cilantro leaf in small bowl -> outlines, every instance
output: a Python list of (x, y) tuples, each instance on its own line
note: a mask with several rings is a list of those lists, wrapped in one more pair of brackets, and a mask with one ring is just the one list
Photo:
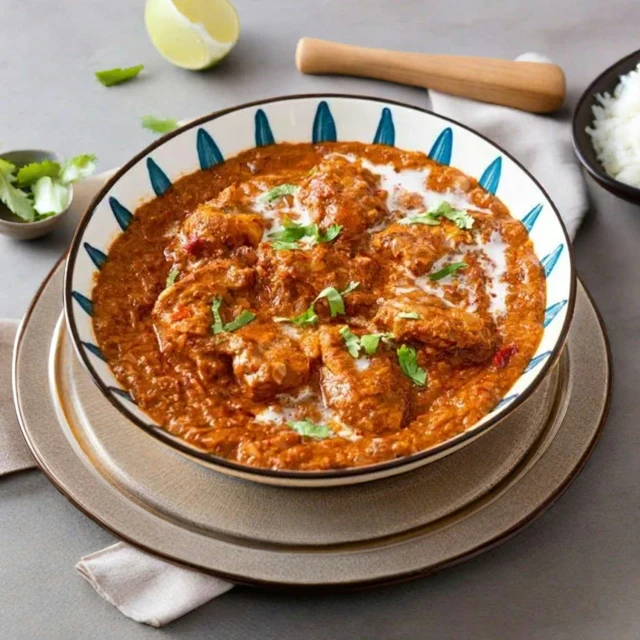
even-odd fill
[(88, 154), (77, 156), (61, 163), (52, 152), (29, 150), (6, 153), (0, 159), (0, 232), (18, 239), (29, 239), (43, 235), (53, 228), (53, 222), (46, 224), (40, 224), (68, 210), (72, 197), (72, 183), (90, 175), (95, 171), (96, 157)]

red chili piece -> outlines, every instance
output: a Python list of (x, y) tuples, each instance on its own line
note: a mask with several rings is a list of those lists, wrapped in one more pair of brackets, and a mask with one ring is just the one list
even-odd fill
[(185, 246), (186, 252), (191, 255), (196, 255), (201, 252), (205, 245), (205, 243), (203, 239), (199, 237), (193, 237), (188, 240)]
[(513, 344), (501, 348), (494, 356), (492, 361), (493, 365), (500, 369), (505, 368), (508, 364), (512, 356), (517, 352), (517, 347)]

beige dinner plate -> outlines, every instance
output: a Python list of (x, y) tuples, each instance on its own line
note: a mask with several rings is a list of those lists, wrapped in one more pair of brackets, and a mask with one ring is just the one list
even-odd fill
[(183, 457), (128, 422), (100, 393), (73, 354), (62, 314), (62, 265), (58, 265), (37, 295), (19, 331), (14, 359), (14, 391), (20, 424), (36, 460), (57, 488), (85, 513), (119, 537), (157, 555), (242, 583), (276, 586), (343, 587), (374, 585), (416, 577), (483, 551), (508, 538), (551, 505), (579, 473), (596, 444), (606, 417), (610, 392), (610, 360), (604, 328), (583, 286), (579, 286), (574, 319), (565, 351), (536, 393), (506, 420), (468, 446), (413, 472), (363, 485), (320, 489), (294, 489), (262, 485), (225, 476)]

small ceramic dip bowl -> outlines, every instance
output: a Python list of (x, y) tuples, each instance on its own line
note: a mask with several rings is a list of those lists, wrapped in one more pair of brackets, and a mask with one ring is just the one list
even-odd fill
[[(17, 240), (29, 240), (44, 236), (49, 233), (61, 223), (64, 216), (69, 209), (73, 198), (73, 191), (71, 186), (69, 204), (63, 212), (35, 222), (26, 222), (11, 212), (4, 204), (0, 202), (0, 233)], [(0, 158), (12, 163), (19, 168), (28, 164), (48, 160), (59, 162), (59, 158), (55, 153), (44, 150), (18, 150), (0, 154)]]

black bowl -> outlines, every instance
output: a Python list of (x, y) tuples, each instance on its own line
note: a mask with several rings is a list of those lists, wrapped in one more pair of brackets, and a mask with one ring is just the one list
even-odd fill
[(624, 200), (640, 205), (640, 189), (621, 182), (608, 175), (598, 160), (590, 137), (586, 131), (586, 127), (590, 126), (594, 119), (592, 108), (597, 103), (595, 95), (607, 92), (612, 94), (619, 81), (620, 76), (624, 75), (635, 69), (640, 61), (640, 49), (621, 59), (601, 73), (589, 86), (582, 95), (573, 114), (572, 133), (574, 149), (581, 163), (598, 184), (610, 192)]

